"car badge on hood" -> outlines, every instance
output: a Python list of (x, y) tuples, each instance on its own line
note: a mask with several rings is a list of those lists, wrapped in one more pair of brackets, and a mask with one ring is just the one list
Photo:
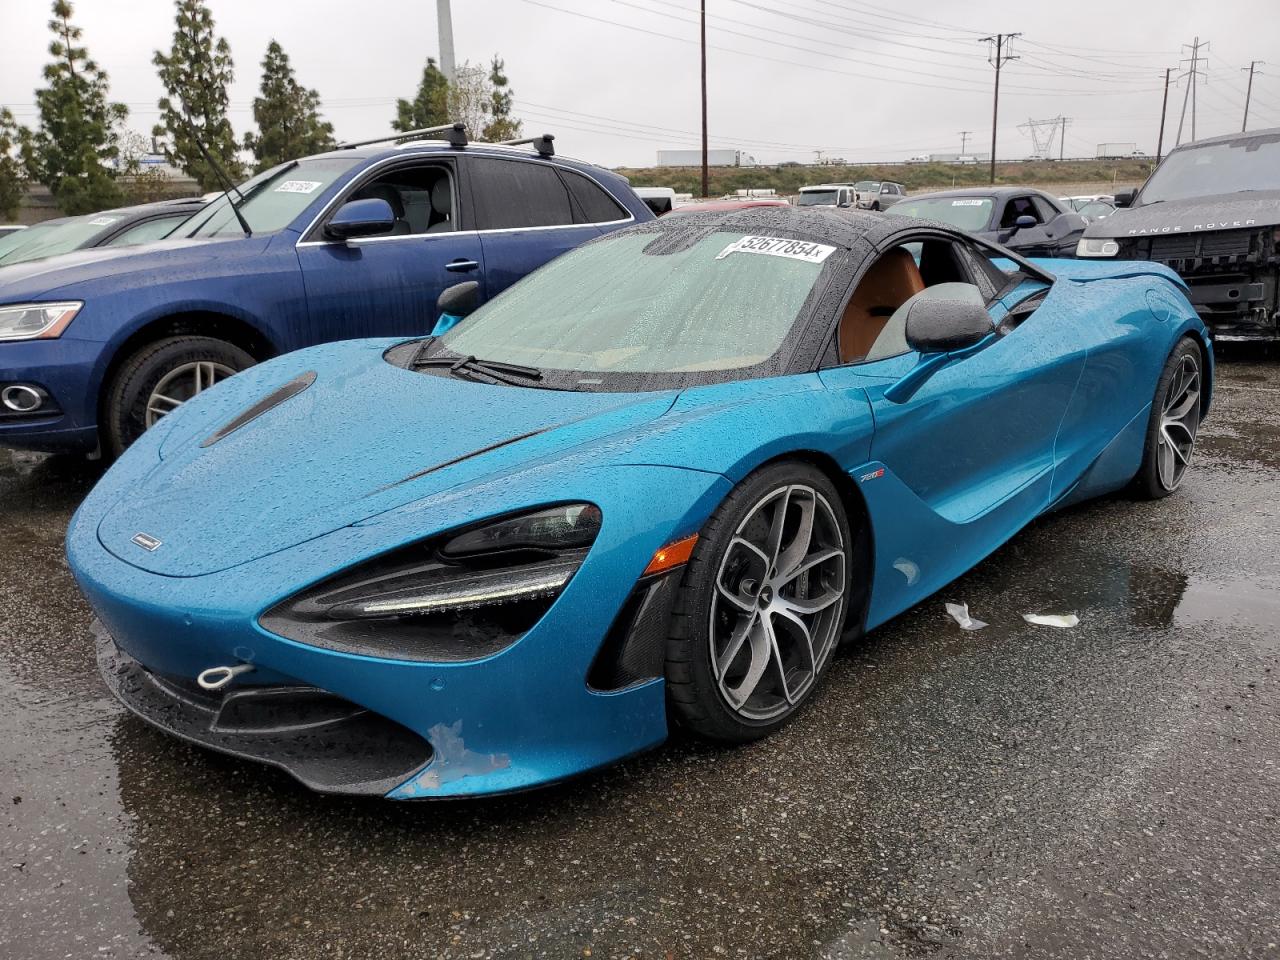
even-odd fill
[(138, 532), (130, 539), (133, 543), (148, 551), (153, 552), (162, 545), (162, 540), (143, 532)]

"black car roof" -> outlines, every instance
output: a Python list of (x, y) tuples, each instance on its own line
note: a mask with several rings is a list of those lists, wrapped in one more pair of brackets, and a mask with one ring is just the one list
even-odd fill
[(627, 229), (633, 232), (687, 232), (693, 235), (705, 235), (719, 231), (739, 232), (749, 234), (770, 235), (770, 231), (813, 242), (822, 243), (850, 249), (860, 244), (876, 245), (880, 239), (915, 224), (925, 228), (937, 228), (937, 223), (900, 216), (889, 220), (877, 213), (806, 206), (759, 206), (724, 212), (715, 211), (688, 213), (675, 218), (663, 217)]
[(1000, 199), (1015, 195), (1024, 195), (1031, 194), (1049, 197), (1056, 200), (1053, 195), (1039, 188), (999, 185), (1001, 186), (959, 188), (911, 195), (909, 199), (913, 200), (938, 197), (989, 197)]

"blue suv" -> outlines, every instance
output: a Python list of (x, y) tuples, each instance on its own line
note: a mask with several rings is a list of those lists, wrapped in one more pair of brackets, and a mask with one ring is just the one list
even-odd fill
[(437, 298), (446, 287), (474, 279), (481, 302), (571, 247), (619, 227), (654, 217), (622, 177), (601, 168), (552, 155), (549, 136), (536, 140), (536, 153), (513, 145), (466, 144), (459, 127), (449, 132), (454, 141), (418, 141), (396, 146), (349, 147), (283, 164), (245, 182), (236, 193), (208, 205), (169, 239), (141, 247), (95, 249), (0, 269), (0, 445), (46, 451), (119, 453), (161, 416), (212, 384), (267, 357), (321, 342), (372, 336), (412, 336), (430, 332), (437, 318)]

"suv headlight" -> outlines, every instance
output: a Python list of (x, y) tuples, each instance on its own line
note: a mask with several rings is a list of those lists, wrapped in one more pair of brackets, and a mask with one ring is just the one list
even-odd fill
[(56, 338), (61, 334), (84, 305), (81, 301), (24, 304), (0, 306), (0, 341)]
[(1082, 237), (1078, 242), (1076, 250), (1076, 257), (1113, 257), (1119, 254), (1119, 245), (1116, 240), (1107, 238), (1096, 238)]
[(453, 661), (474, 659), (493, 654), (514, 642), (540, 619), (576, 573), (600, 529), (601, 513), (593, 504), (576, 503), (543, 508), (486, 522), (396, 550), (309, 589), (267, 611), (260, 619), (263, 628), (302, 643), (363, 655), (412, 660)]

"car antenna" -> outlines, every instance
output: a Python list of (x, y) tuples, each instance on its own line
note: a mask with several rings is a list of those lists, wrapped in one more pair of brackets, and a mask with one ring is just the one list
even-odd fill
[(233, 190), (242, 203), (245, 199), (221, 167), (212, 157), (203, 144), (198, 134), (184, 102), (183, 104), (183, 115), (191, 137), (206, 163), (212, 169), (224, 186), (223, 194), (227, 199), (236, 218), (243, 231), (246, 238), (252, 237), (252, 230), (240, 211), (236, 201), (232, 199), (231, 194)]

